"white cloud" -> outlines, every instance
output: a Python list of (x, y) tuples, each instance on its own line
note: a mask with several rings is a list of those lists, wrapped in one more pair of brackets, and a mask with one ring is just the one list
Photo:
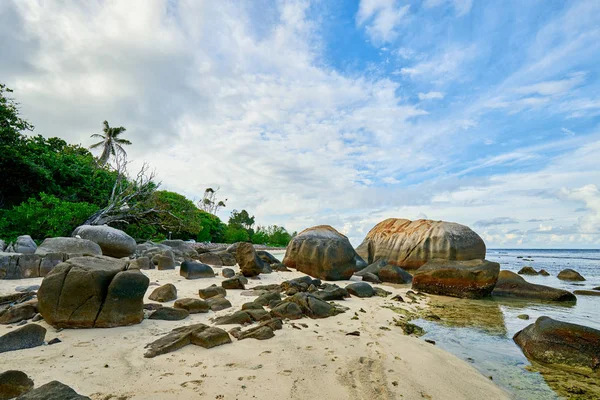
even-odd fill
[(367, 34), (373, 43), (378, 46), (392, 41), (396, 39), (398, 35), (397, 27), (408, 13), (410, 5), (400, 6), (396, 0), (361, 0), (356, 17), (356, 22), (358, 26), (364, 26)]
[(560, 80), (546, 81), (524, 86), (516, 89), (516, 92), (521, 94), (530, 95), (535, 94), (543, 96), (547, 96), (560, 95), (565, 93), (580, 85), (585, 82), (586, 73), (582, 72), (578, 72), (576, 73), (572, 73), (569, 78)]
[(471, 45), (466, 47), (453, 47), (445, 50), (435, 55), (428, 60), (422, 61), (409, 67), (404, 67), (399, 70), (399, 73), (412, 79), (418, 79), (432, 81), (435, 83), (443, 83), (455, 79), (462, 79), (466, 78), (463, 69), (465, 65), (474, 59), (477, 54), (475, 45)]
[(463, 16), (469, 13), (472, 7), (472, 0), (425, 0), (423, 4), (425, 8), (432, 8), (451, 3), (455, 9), (457, 17)]
[(444, 93), (440, 92), (432, 91), (431, 92), (423, 93), (419, 93), (418, 96), (419, 100), (424, 100), (443, 99), (444, 97)]

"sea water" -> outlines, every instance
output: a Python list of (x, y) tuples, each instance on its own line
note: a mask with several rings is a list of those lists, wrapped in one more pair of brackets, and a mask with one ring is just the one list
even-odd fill
[[(600, 297), (577, 295), (577, 304), (569, 304), (516, 300), (508, 300), (497, 298), (490, 300), (468, 300), (444, 298), (437, 297), (433, 303), (442, 302), (439, 309), (442, 321), (416, 320), (416, 324), (424, 328), (427, 333), (423, 338), (435, 340), (437, 346), (452, 353), (469, 362), (484, 375), (488, 376), (518, 399), (553, 399), (558, 397), (548, 385), (540, 373), (529, 371), (525, 369), (530, 364), (512, 338), (515, 333), (532, 323), (540, 316), (547, 316), (559, 320), (600, 329)], [(531, 266), (538, 271), (544, 268), (551, 276), (521, 276), (529, 282), (568, 290), (589, 289), (600, 286), (600, 250), (532, 250), (492, 249), (487, 252), (487, 259), (500, 263), (502, 269), (516, 272), (525, 266)], [(556, 276), (564, 268), (571, 268), (585, 277), (587, 281), (579, 282), (560, 281)], [(526, 321), (517, 317), (523, 314), (529, 315), (530, 319)], [(432, 312), (437, 313), (434, 306)]]

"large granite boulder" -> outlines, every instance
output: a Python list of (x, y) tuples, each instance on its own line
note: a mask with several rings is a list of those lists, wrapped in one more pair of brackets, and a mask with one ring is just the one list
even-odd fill
[(257, 254), (252, 243), (239, 243), (236, 250), (236, 259), (240, 267), (240, 271), (243, 275), (247, 277), (251, 277), (259, 275), (263, 271), (264, 265), (262, 260)]
[(540, 300), (555, 301), (576, 301), (576, 296), (570, 292), (560, 289), (530, 283), (514, 272), (502, 270), (499, 274), (496, 284), (492, 292), (492, 296)]
[(98, 244), (90, 240), (71, 237), (57, 237), (53, 238), (49, 238), (45, 239), (35, 252), (35, 254), (43, 256), (49, 254), (58, 253), (82, 255), (102, 255), (102, 250)]
[(414, 274), (412, 285), (412, 289), (428, 293), (463, 298), (481, 298), (490, 295), (497, 281), (501, 266), (497, 263), (484, 260), (454, 261), (443, 259), (434, 259), (429, 261), (418, 269)]
[(136, 243), (134, 239), (123, 231), (105, 225), (99, 226), (87, 225), (83, 225), (78, 227), (73, 231), (72, 236), (74, 237), (78, 236), (84, 239), (90, 240), (98, 244), (102, 250), (103, 255), (117, 258), (128, 257), (132, 255), (136, 249)]
[(17, 400), (90, 400), (90, 398), (86, 396), (80, 395), (74, 390), (68, 386), (58, 381), (52, 381), (28, 392), (20, 396)]
[(291, 240), (287, 247), (283, 263), (287, 267), (296, 269), (309, 275), (325, 280), (347, 280), (355, 273), (367, 266), (363, 259), (357, 254), (347, 238), (329, 225), (320, 225), (305, 230), (301, 232)]
[(60, 264), (49, 274), (45, 277), (38, 291), (38, 308), (45, 321), (56, 328), (80, 328), (124, 326), (140, 323), (143, 318), (143, 298), (149, 284), (149, 279), (138, 270), (127, 270), (128, 262), (103, 256), (85, 256), (70, 259)]
[(4, 252), (7, 246), (6, 242), (4, 240), (0, 239), (0, 252)]
[(587, 374), (593, 374), (600, 377), (600, 331), (589, 327), (555, 320), (542, 315), (535, 323), (528, 326), (514, 335), (513, 339), (527, 357), (538, 362), (566, 369), (574, 369)]
[(218, 267), (224, 266), (221, 257), (213, 252), (205, 252), (207, 253), (203, 253), (198, 256), (198, 260), (203, 263), (206, 264)]
[(46, 332), (46, 328), (34, 323), (29, 323), (17, 329), (12, 330), (0, 337), (0, 353), (36, 347), (41, 346), (44, 342)]
[(435, 258), (460, 261), (485, 258), (486, 250), (485, 244), (479, 235), (466, 226), (455, 223), (442, 221), (422, 220), (411, 221), (406, 219), (389, 218), (379, 223), (371, 229), (361, 244), (356, 250), (359, 255), (370, 264), (382, 258), (392, 264), (408, 270), (417, 269), (431, 259)]

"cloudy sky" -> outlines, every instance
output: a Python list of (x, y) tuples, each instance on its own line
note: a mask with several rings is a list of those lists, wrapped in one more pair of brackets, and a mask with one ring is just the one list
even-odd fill
[(220, 214), (225, 220), (232, 209), (248, 209), (261, 224), (280, 224), (293, 231), (317, 224), (331, 224), (358, 244), (373, 225), (387, 217), (444, 219), (472, 226), (491, 247), (599, 248), (600, 240), (600, 1), (357, 0), (285, 1), (132, 1), (64, 1), (0, 0), (0, 79), (15, 91), (24, 115), (35, 124), (37, 133), (89, 146), (104, 120), (127, 127), (127, 137), (135, 144), (127, 150), (134, 162), (149, 161), (165, 187), (198, 200), (206, 187), (219, 187), (229, 206)]

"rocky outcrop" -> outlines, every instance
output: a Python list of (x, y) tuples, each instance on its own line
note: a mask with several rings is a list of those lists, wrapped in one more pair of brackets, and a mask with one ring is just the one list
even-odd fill
[(561, 280), (574, 281), (585, 281), (585, 278), (576, 271), (572, 269), (565, 269), (561, 271), (560, 272), (557, 277)]
[(88, 225), (83, 225), (76, 228), (71, 235), (74, 237), (78, 236), (84, 239), (89, 240), (98, 244), (102, 250), (102, 254), (107, 256), (119, 258), (132, 256), (136, 249), (136, 243), (134, 239), (123, 231), (104, 225), (100, 226)]
[(127, 270), (127, 261), (101, 256), (85, 256), (70, 259), (58, 265), (49, 275), (45, 277), (38, 291), (38, 308), (45, 321), (58, 328), (76, 328), (109, 327), (129, 325), (140, 323), (143, 318), (143, 297), (149, 285), (149, 279), (138, 270)]
[(0, 400), (5, 400), (12, 399), (29, 391), (34, 388), (34, 383), (24, 372), (15, 370), (10, 370), (0, 373)]
[(177, 350), (189, 344), (192, 344), (206, 348), (210, 348), (224, 344), (231, 343), (231, 339), (226, 331), (220, 328), (208, 326), (200, 323), (174, 329), (167, 335), (145, 346), (148, 350), (143, 357), (150, 358)]
[(466, 226), (455, 223), (442, 221), (422, 220), (411, 221), (406, 219), (389, 218), (383, 221), (372, 228), (356, 251), (365, 260), (370, 264), (381, 259), (387, 260), (390, 264), (398, 266), (408, 270), (417, 269), (432, 259), (440, 259), (462, 261), (485, 258), (486, 250), (485, 244), (479, 235)]
[(252, 243), (239, 243), (236, 250), (236, 256), (235, 256), (240, 268), (240, 272), (247, 277), (251, 277), (259, 275), (263, 271), (264, 265), (263, 261), (261, 259), (257, 254)]
[(526, 299), (532, 299), (552, 301), (576, 301), (576, 296), (568, 291), (551, 287), (529, 283), (523, 278), (514, 272), (502, 270), (499, 274), (497, 283), (492, 292), (492, 296), (517, 298)]
[(18, 400), (90, 400), (90, 398), (86, 396), (80, 395), (74, 390), (58, 381), (52, 381), (26, 393), (18, 398)]
[(537, 319), (535, 323), (516, 333), (513, 338), (527, 357), (538, 362), (565, 369), (574, 369), (580, 372), (600, 376), (600, 330), (593, 329), (585, 326), (558, 321), (544, 316)]
[(497, 281), (501, 266), (497, 263), (484, 260), (454, 261), (442, 259), (434, 259), (429, 261), (415, 272), (412, 283), (412, 289), (428, 293), (463, 298), (482, 298), (490, 295)]
[(185, 278), (188, 279), (213, 278), (215, 275), (214, 270), (208, 265), (199, 262), (189, 261), (185, 261), (181, 264), (180, 271), (180, 275)]
[(46, 238), (34, 253), (43, 256), (53, 253), (62, 253), (70, 255), (102, 255), (102, 250), (98, 244), (90, 240), (71, 237), (57, 237), (53, 238)]
[(34, 323), (27, 324), (17, 329), (10, 331), (2, 336), (0, 336), (0, 353), (25, 349), (41, 346), (44, 342), (46, 332), (46, 328)]
[(287, 247), (283, 263), (286, 267), (293, 268), (312, 276), (326, 280), (347, 280), (355, 273), (364, 268), (366, 264), (362, 258), (358, 256), (347, 237), (338, 232), (327, 224), (306, 229), (301, 232), (291, 240)]

